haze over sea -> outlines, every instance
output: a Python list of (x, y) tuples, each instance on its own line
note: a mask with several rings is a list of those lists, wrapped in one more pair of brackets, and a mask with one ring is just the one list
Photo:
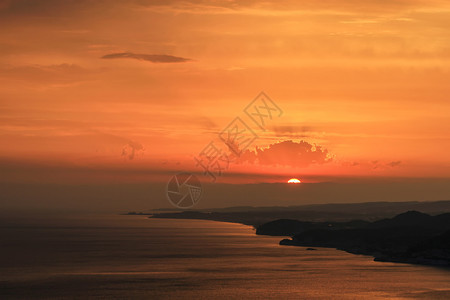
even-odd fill
[(450, 270), (433, 267), (391, 263), (375, 262), (371, 257), (349, 254), (339, 250), (319, 248), (315, 251), (308, 251), (302, 247), (278, 246), (280, 237), (256, 236), (252, 227), (237, 224), (199, 220), (149, 219), (144, 216), (94, 215), (20, 216), (2, 216), (0, 226), (0, 241), (3, 254), (0, 258), (0, 299), (51, 298), (130, 298), (163, 299), (167, 298), (200, 299), (260, 298), (309, 299), (412, 299), (448, 299), (450, 295)]

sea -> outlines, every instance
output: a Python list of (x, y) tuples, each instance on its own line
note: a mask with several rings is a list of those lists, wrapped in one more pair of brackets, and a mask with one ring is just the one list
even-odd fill
[(251, 226), (239, 224), (201, 220), (158, 219), (137, 215), (120, 215), (82, 214), (74, 215), (54, 215), (3, 216), (0, 222), (0, 299), (450, 299), (450, 270), (437, 267), (373, 261), (373, 257), (351, 254), (334, 249), (320, 248), (309, 250), (304, 247), (282, 246), (278, 244), (282, 237), (257, 236)]

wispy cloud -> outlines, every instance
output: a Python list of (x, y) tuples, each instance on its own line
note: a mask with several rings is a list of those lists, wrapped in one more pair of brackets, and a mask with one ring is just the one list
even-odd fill
[(399, 166), (402, 165), (402, 161), (401, 161), (381, 162), (377, 160), (373, 160), (375, 161), (371, 161), (372, 167), (372, 169), (383, 169), (381, 170), (388, 168), (394, 168)]
[(105, 59), (111, 59), (130, 58), (132, 59), (148, 61), (154, 63), (177, 63), (193, 61), (191, 59), (162, 54), (137, 54), (129, 52), (124, 52), (122, 53), (114, 53), (105, 55), (100, 58)]
[(131, 160), (134, 159), (135, 155), (137, 151), (143, 151), (144, 149), (143, 145), (139, 143), (134, 141), (130, 141), (123, 147), (122, 152), (122, 156), (124, 156)]

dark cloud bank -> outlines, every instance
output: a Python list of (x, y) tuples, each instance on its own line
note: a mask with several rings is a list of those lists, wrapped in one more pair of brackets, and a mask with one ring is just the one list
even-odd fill
[(258, 148), (254, 151), (247, 150), (243, 152), (239, 159), (239, 162), (248, 162), (253, 164), (268, 165), (280, 165), (298, 167), (305, 167), (311, 164), (321, 164), (330, 162), (332, 159), (329, 154), (328, 150), (316, 145), (311, 144), (302, 140), (302, 141), (297, 142), (290, 140), (269, 145), (269, 148)]

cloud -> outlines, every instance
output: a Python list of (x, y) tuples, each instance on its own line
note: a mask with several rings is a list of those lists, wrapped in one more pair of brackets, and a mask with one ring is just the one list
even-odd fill
[(269, 148), (256, 148), (256, 152), (248, 150), (244, 151), (239, 158), (239, 162), (246, 162), (263, 165), (280, 165), (296, 167), (305, 167), (312, 164), (323, 164), (331, 161), (332, 159), (327, 149), (323, 149), (322, 147), (303, 141), (296, 142), (291, 140), (288, 140), (269, 145)]
[(144, 149), (143, 145), (137, 142), (131, 141), (125, 145), (122, 150), (122, 154), (121, 155), (126, 157), (131, 160), (134, 159), (135, 155), (137, 151), (143, 151)]
[(396, 167), (401, 165), (403, 163), (400, 161), (393, 161), (391, 162), (386, 164), (387, 166), (392, 167)]
[(196, 118), (196, 123), (198, 123), (201, 127), (210, 131), (210, 130), (214, 130), (218, 128), (219, 127), (215, 121), (210, 118), (204, 116), (200, 116)]
[(19, 80), (29, 82), (42, 82), (46, 81), (57, 82), (66, 82), (81, 81), (80, 79), (84, 80), (91, 75), (99, 72), (98, 70), (88, 69), (75, 64), (63, 63), (64, 64), (50, 65), (37, 65), (39, 64), (14, 66), (9, 64), (0, 64), (0, 77), (2, 76), (8, 79)]
[(344, 167), (357, 167), (361, 165), (361, 163), (360, 162), (352, 161), (345, 161), (340, 164)]
[(377, 1), (369, 0), (350, 0), (345, 2), (337, 0), (311, 1), (297, 1), (293, 0), (281, 1), (256, 1), (246, 0), (242, 1), (226, 0), (164, 0), (136, 0), (135, 3), (148, 9), (152, 8), (159, 11), (165, 7), (178, 12), (202, 14), (213, 13), (232, 13), (236, 14), (240, 13), (267, 14), (271, 12), (279, 13), (282, 12), (290, 12), (294, 13), (303, 12), (315, 13), (318, 12), (337, 13), (341, 12), (374, 14), (383, 12), (390, 13), (397, 13), (410, 10), (438, 6), (442, 5), (439, 0), (407, 0), (396, 0), (388, 1), (382, 4)]
[(402, 163), (401, 161), (382, 162), (381, 162), (377, 160), (373, 160), (375, 161), (371, 161), (372, 167), (374, 169), (379, 169), (383, 170), (387, 168), (393, 168), (398, 167), (403, 164)]
[(358, 162), (354, 161), (345, 161), (341, 162), (341, 166), (344, 167), (351, 167), (366, 168), (376, 170), (385, 170), (399, 167), (403, 165), (403, 162), (399, 160), (397, 161), (387, 161), (374, 160), (370, 161), (362, 161)]
[(283, 125), (273, 126), (272, 128), (276, 136), (279, 137), (290, 138), (295, 139), (304, 138), (308, 137), (312, 135), (313, 128), (309, 126), (303, 126), (291, 125), (287, 124), (289, 125)]
[(105, 55), (100, 58), (105, 59), (109, 59), (130, 58), (140, 60), (148, 61), (154, 63), (174, 63), (187, 62), (192, 61), (191, 59), (180, 57), (173, 56), (169, 55), (159, 54), (137, 54), (129, 52), (125, 52), (121, 53), (114, 53)]

